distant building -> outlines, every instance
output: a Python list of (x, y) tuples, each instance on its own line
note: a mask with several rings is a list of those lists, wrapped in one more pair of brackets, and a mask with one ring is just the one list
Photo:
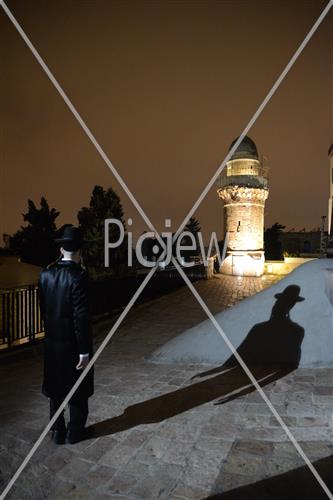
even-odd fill
[(13, 289), (18, 289), (30, 285), (37, 285), (38, 283), (39, 275), (42, 269), (41, 267), (27, 263), (21, 262), (17, 256), (9, 255), (0, 255), (0, 290)]
[(308, 232), (302, 231), (298, 231), (280, 232), (280, 239), (282, 246), (282, 251), (291, 254), (297, 255), (310, 254), (320, 254), (320, 249), (321, 233), (319, 229), (316, 231), (312, 231)]
[[(229, 233), (227, 255), (221, 267), (221, 272), (226, 274), (242, 276), (261, 276), (264, 272), (264, 214), (265, 202), (269, 194), (268, 185), (268, 168), (260, 161), (256, 145), (247, 135), (228, 161), (221, 175), (217, 192), (224, 203), (224, 210), (225, 232)], [(229, 149), (235, 144), (234, 140)]]

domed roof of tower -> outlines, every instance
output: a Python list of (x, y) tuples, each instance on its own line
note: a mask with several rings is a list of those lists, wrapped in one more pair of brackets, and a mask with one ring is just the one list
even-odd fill
[[(253, 140), (249, 137), (245, 136), (233, 155), (231, 156), (230, 160), (244, 158), (259, 159), (256, 145)], [(238, 139), (237, 137), (231, 144), (229, 148), (229, 152), (233, 146)]]

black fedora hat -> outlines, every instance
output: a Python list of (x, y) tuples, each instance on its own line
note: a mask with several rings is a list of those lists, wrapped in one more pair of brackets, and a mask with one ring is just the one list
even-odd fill
[(61, 238), (56, 239), (56, 242), (63, 245), (64, 249), (69, 251), (73, 251), (81, 248), (85, 241), (83, 239), (82, 232), (80, 228), (68, 225), (64, 229)]
[(305, 298), (299, 295), (300, 291), (300, 287), (297, 285), (289, 285), (284, 289), (282, 293), (279, 293), (275, 294), (275, 298), (288, 300), (292, 302), (300, 302), (305, 300)]

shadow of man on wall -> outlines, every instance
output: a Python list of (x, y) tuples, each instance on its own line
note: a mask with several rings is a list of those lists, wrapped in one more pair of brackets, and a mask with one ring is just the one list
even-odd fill
[[(236, 350), (239, 355), (245, 363), (250, 369), (257, 380), (261, 380), (261, 386), (266, 385), (284, 376), (297, 368), (299, 364), (301, 356), (301, 346), (304, 336), (304, 329), (299, 325), (291, 320), (290, 315), (290, 311), (296, 303), (306, 300), (299, 295), (301, 288), (297, 285), (288, 285), (283, 292), (275, 295), (276, 301), (272, 309), (271, 315), (269, 320), (255, 325), (250, 331), (244, 340)], [(232, 355), (223, 365), (195, 376), (194, 378), (207, 376), (233, 369), (241, 369), (235, 355)], [(226, 397), (223, 402), (230, 400), (255, 390), (251, 383), (248, 387), (244, 387), (241, 392)]]
[[(98, 423), (94, 425), (95, 436), (100, 436), (115, 433), (141, 424), (156, 423), (206, 403), (222, 397), (216, 404), (225, 403), (255, 390), (255, 388), (233, 354), (224, 364), (211, 370), (200, 373), (193, 378), (210, 377), (202, 382), (193, 383), (178, 390), (132, 405), (125, 409), (123, 414)], [(266, 385), (284, 376), (297, 368), (301, 355), (301, 346), (304, 336), (304, 329), (299, 325), (291, 320), (289, 315), (290, 311), (295, 304), (305, 299), (299, 295), (300, 287), (296, 285), (290, 285), (281, 293), (275, 295), (276, 300), (269, 320), (254, 326), (239, 347), (237, 351), (261, 386)]]

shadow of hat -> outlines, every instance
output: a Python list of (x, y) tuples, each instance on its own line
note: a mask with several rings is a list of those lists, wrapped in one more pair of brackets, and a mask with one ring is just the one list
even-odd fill
[(305, 300), (305, 298), (299, 295), (300, 291), (300, 287), (297, 285), (289, 285), (284, 289), (282, 293), (279, 293), (275, 294), (275, 298), (287, 300), (291, 302), (300, 302)]

